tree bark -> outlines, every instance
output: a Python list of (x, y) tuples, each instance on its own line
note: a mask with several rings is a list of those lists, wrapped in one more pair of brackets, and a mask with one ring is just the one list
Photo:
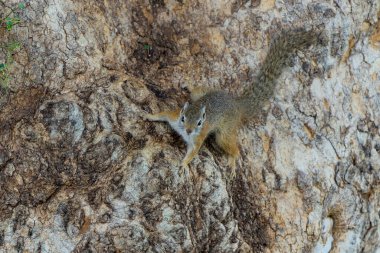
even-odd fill
[[(380, 252), (379, 222), (380, 196), (380, 43), (379, 0), (300, 1), (179, 0), (30, 1), (30, 2), (20, 16), (22, 22), (10, 32), (0, 30), (0, 44), (13, 40), (21, 41), (22, 46), (15, 54), (9, 87), (0, 98), (0, 252)], [(320, 28), (324, 31), (324, 42), (298, 53), (279, 79), (274, 96), (264, 108), (262, 115), (252, 115), (253, 121), (239, 132), (240, 152), (236, 178), (230, 182), (226, 156), (213, 147), (212, 137), (203, 147), (184, 175), (179, 175), (179, 165), (186, 151), (184, 142), (166, 124), (145, 121), (142, 116), (146, 113), (181, 107), (189, 98), (189, 90), (196, 87), (206, 87), (226, 90), (237, 95), (250, 85), (266, 55), (270, 39), (281, 30), (299, 27)], [(1, 16), (18, 1), (7, 1)]]

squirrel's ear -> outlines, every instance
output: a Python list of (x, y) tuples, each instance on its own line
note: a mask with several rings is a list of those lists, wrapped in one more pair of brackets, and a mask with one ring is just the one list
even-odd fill
[(187, 101), (181, 110), (181, 114), (183, 114), (187, 108), (188, 108), (189, 104)]
[(206, 111), (206, 106), (203, 106), (201, 109), (202, 120), (203, 119), (204, 121), (206, 117), (206, 113), (205, 109)]

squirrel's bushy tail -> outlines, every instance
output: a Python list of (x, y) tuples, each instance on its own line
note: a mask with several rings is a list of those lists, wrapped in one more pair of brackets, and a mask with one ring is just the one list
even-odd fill
[(316, 30), (307, 31), (303, 29), (282, 32), (281, 34), (271, 41), (269, 51), (262, 65), (258, 75), (250, 88), (245, 91), (240, 99), (243, 109), (248, 117), (252, 116), (252, 114), (261, 110), (263, 103), (273, 95), (276, 83), (284, 68), (288, 65), (289, 61), (295, 50), (307, 48), (309, 46), (317, 43), (319, 34)]

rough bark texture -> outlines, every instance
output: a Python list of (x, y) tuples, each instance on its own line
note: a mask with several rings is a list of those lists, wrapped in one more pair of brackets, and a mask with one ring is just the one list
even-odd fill
[[(276, 0), (194, 0), (106, 0), (102, 1), (34, 0), (21, 17), (24, 22), (11, 33), (1, 31), (0, 42), (14, 38), (22, 42), (23, 48), (16, 53), (10, 91), (0, 97), (0, 252), (342, 252), (379, 252), (380, 166), (380, 29), (378, 0)], [(241, 154), (235, 180), (228, 182), (227, 157), (212, 148), (211, 142), (203, 147), (185, 175), (179, 176), (179, 164), (185, 153), (185, 144), (167, 125), (143, 121), (142, 114), (180, 106), (188, 99), (188, 89), (201, 86), (223, 89), (238, 94), (250, 84), (266, 54), (270, 38), (281, 29), (300, 26), (325, 28), (327, 42), (298, 53), (279, 80), (274, 97), (252, 124), (241, 130), (239, 135)], [(6, 1), (9, 6), (18, 1)]]

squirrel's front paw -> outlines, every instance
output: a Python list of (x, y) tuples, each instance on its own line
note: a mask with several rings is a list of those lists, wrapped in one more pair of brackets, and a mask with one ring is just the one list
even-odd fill
[(181, 167), (189, 168), (188, 167), (190, 162), (192, 158), (192, 157), (187, 155), (182, 161), (181, 163)]
[(185, 174), (185, 170), (189, 169), (189, 163), (184, 160), (183, 162), (182, 160), (181, 166), (179, 168), (179, 173), (178, 171), (179, 176), (181, 176)]
[(144, 114), (143, 117), (144, 119), (152, 121), (156, 121), (157, 120), (157, 116), (156, 115), (147, 113), (148, 114)]
[(189, 169), (188, 168), (188, 164), (183, 162), (182, 162), (180, 167), (179, 170), (179, 176), (183, 176), (185, 174), (185, 170)]

